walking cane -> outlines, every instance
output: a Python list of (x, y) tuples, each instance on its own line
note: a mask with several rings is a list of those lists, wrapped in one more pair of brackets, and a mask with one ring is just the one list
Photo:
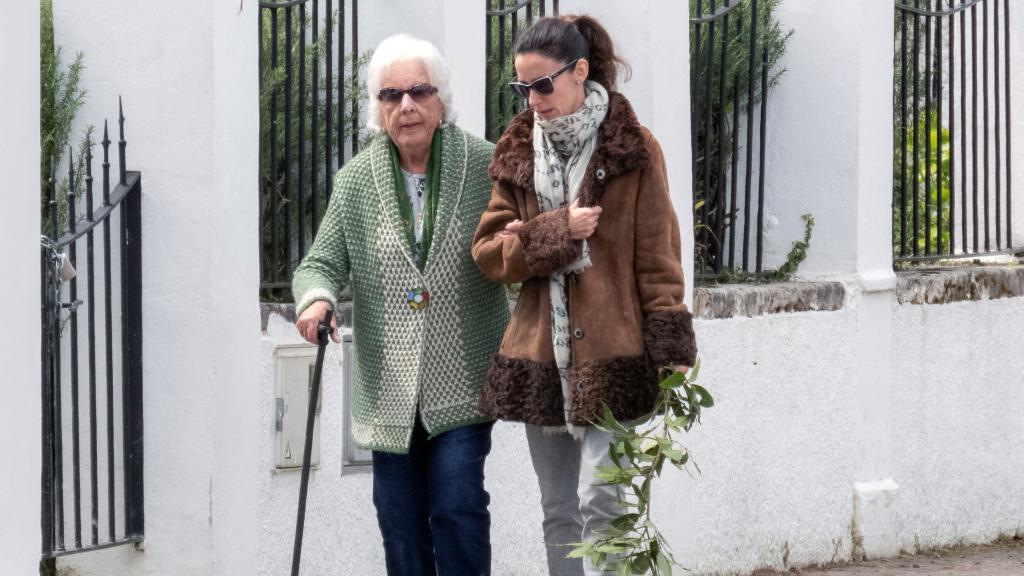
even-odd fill
[(298, 507), (292, 563), (291, 576), (298, 576), (299, 572), (307, 495), (315, 415), (318, 399), (325, 351), (329, 336), (332, 331), (331, 326), (333, 310), (328, 309), (323, 319), (318, 325), (317, 329), (318, 349), (310, 392), (305, 435)]

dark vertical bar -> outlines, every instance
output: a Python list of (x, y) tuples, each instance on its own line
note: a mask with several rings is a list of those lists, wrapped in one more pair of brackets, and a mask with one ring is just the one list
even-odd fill
[(960, 34), (960, 73), (961, 81), (960, 88), (961, 112), (960, 116), (961, 140), (961, 253), (965, 254), (969, 252), (967, 218), (968, 211), (967, 206), (967, 121), (967, 87), (966, 16), (966, 11), (961, 11), (959, 20)]
[[(259, 225), (257, 241), (259, 247), (260, 280), (261, 286), (260, 294), (263, 295), (262, 285), (268, 278), (270, 266), (266, 256), (267, 252), (264, 248), (264, 234), (267, 228), (267, 215), (264, 209), (264, 198), (267, 193), (266, 180), (267, 173), (266, 169), (267, 155), (264, 151), (262, 142), (260, 145), (259, 160), (257, 169), (258, 177)], [(259, 6), (257, 17), (257, 34), (258, 60), (260, 68), (258, 76), (258, 86), (260, 94), (264, 92), (267, 82), (266, 75), (268, 66), (266, 62), (266, 48), (264, 44), (265, 22), (264, 17), (266, 8)], [(264, 127), (268, 119), (260, 104), (260, 133), (259, 138), (263, 139), (268, 135)]]
[(492, 22), (493, 17), (490, 14), (491, 4), (491, 0), (483, 0), (486, 2), (485, 19), (486, 24), (485, 35), (485, 135), (487, 139), (496, 139), (494, 131), (494, 122), (492, 109), (494, 96), (492, 85), (493, 81), (492, 62), (493, 55)]
[[(498, 58), (497, 63), (499, 76), (503, 77), (505, 71), (509, 65), (506, 59), (506, 39), (505, 20), (507, 16), (501, 12), (505, 9), (505, 0), (498, 0), (498, 10), (500, 15), (498, 17)], [(503, 86), (499, 88), (497, 96), (497, 113), (498, 119), (497, 134), (500, 135), (503, 131), (506, 120), (506, 91)], [(513, 12), (512, 20), (514, 28), (518, 17)], [(515, 33), (514, 29), (512, 33), (514, 39)]]
[[(728, 267), (733, 270), (735, 266), (735, 243), (737, 220), (738, 169), (739, 159), (739, 91), (740, 77), (738, 73), (734, 74), (733, 94), (732, 144), (731, 163), (731, 177), (729, 211), (728, 215), (729, 221), (729, 250)], [(737, 18), (737, 34), (741, 34), (742, 26), (742, 20)]]
[(1010, 15), (1010, 0), (1004, 0), (1004, 86), (1005, 92), (1006, 160), (1006, 230), (1007, 248), (1013, 248), (1012, 223), (1012, 202), (1013, 192), (1011, 176), (1012, 169), (1011, 136), (1011, 78)]
[(763, 245), (764, 203), (766, 140), (766, 117), (768, 88), (767, 83), (768, 59), (767, 48), (762, 48), (761, 79), (761, 107), (759, 135), (758, 201), (756, 251), (756, 273), (762, 273)]
[(291, 213), (291, 169), (293, 162), (292, 135), (292, 104), (293, 96), (292, 92), (294, 51), (293, 42), (293, 12), (294, 6), (287, 6), (285, 10), (285, 124), (284, 181), (283, 193), (284, 255), (284, 278), (290, 280), (292, 272)]
[(977, 27), (977, 4), (971, 6), (972, 36), (971, 40), (972, 44), (971, 54), (972, 66), (972, 182), (973, 249), (976, 254), (979, 250), (978, 209), (978, 175), (979, 171), (978, 156), (978, 140), (977, 136), (978, 128), (978, 88)]
[(123, 100), (121, 96), (119, 96), (119, 139), (118, 144), (120, 168), (120, 184), (122, 185), (126, 184), (127, 179), (126, 160), (126, 142), (124, 132)]
[(999, 5), (998, 0), (993, 3), (993, 65), (994, 81), (993, 88), (994, 122), (993, 129), (994, 135), (995, 171), (995, 220), (994, 224), (996, 235), (996, 250), (1002, 250), (1002, 213), (1000, 200), (1001, 196), (1001, 137), (1000, 126), (1001, 112), (999, 94), (1000, 81), (999, 62)]
[[(51, 407), (53, 416), (55, 508), (56, 520), (56, 550), (65, 550), (65, 540), (63, 473), (63, 466), (62, 383), (61, 340), (60, 332), (61, 318), (60, 301), (61, 297), (60, 278), (55, 276), (53, 280), (52, 296), (53, 300), (50, 348), (52, 352), (53, 371), (52, 386), (53, 402)], [(58, 208), (55, 182), (51, 176), (51, 190), (50, 213), (51, 227), (55, 237), (59, 238), (61, 234), (59, 223)]]
[[(115, 462), (114, 452), (113, 355), (112, 310), (111, 235), (109, 213), (103, 223), (104, 298), (105, 357), (106, 403), (106, 418), (108, 509), (108, 540), (114, 542), (116, 533), (115, 512)], [(109, 209), (110, 175), (109, 149), (110, 145), (107, 120), (104, 123), (102, 177), (104, 207)]]
[(277, 70), (279, 66), (278, 55), (278, 37), (279, 33), (277, 9), (271, 8), (271, 67), (274, 72), (271, 77), (274, 83), (272, 88), (270, 113), (271, 117), (270, 128), (270, 150), (271, 158), (267, 176), (270, 180), (270, 184), (268, 208), (270, 219), (270, 226), (271, 236), (269, 254), (267, 258), (269, 272), (266, 279), (272, 282), (280, 279), (278, 247), (278, 228), (277, 217), (279, 193), (278, 165), (277, 150), (278, 126), (277, 109), (278, 95)]
[[(725, 109), (726, 95), (726, 83), (728, 64), (729, 14), (726, 14), (723, 18), (719, 78), (719, 121), (717, 131), (719, 144), (716, 173), (717, 177), (715, 217), (716, 224), (715, 231), (715, 240), (717, 248), (715, 255), (715, 272), (721, 271), (724, 253), (724, 229), (727, 211), (727, 203), (725, 199), (725, 182), (726, 178), (724, 162), (726, 154), (725, 129), (726, 113)], [(731, 0), (725, 0), (725, 6), (729, 6)]]
[[(924, 255), (932, 255), (931, 244), (931, 215), (930, 206), (932, 175), (932, 117), (933, 113), (932, 106), (933, 83), (932, 28), (932, 17), (925, 15), (925, 73), (924, 77), (925, 87), (925, 172), (924, 211), (923, 215), (925, 229), (924, 234)], [(925, 4), (929, 9), (931, 4), (930, 0)]]
[(559, 0), (553, 0), (553, 15), (558, 17), (559, 13)]
[[(358, 63), (359, 55), (358, 32), (358, 0), (352, 0), (352, 51), (353, 65), (352, 72), (353, 90), (356, 90), (359, 84), (359, 68)], [(357, 154), (359, 146), (358, 140), (359, 112), (359, 99), (354, 94), (351, 101), (352, 145), (352, 155)]]
[[(77, 276), (69, 281), (70, 351), (69, 365), (71, 374), (71, 392), (72, 402), (71, 406), (72, 426), (72, 455), (74, 511), (74, 539), (76, 548), (82, 548), (81, 533), (81, 478), (80, 453), (79, 369), (78, 330), (77, 297)], [(77, 222), (76, 205), (77, 201), (74, 160), (72, 150), (69, 145), (69, 183), (67, 203), (69, 234), (76, 234)], [(77, 268), (77, 240), (71, 240), (68, 245), (69, 259), (71, 266)]]
[(54, 303), (52, 297), (51, 279), (48, 273), (52, 266), (48, 246), (41, 250), (40, 277), (41, 295), (41, 377), (41, 429), (42, 447), (40, 476), (41, 498), (41, 554), (48, 554), (54, 550), (54, 458), (53, 449), (54, 435), (52, 418), (53, 396), (51, 332), (54, 325), (51, 317)]
[[(136, 180), (121, 202), (120, 213), (122, 235), (121, 239), (122, 341), (122, 392), (125, 493), (125, 536), (129, 538), (142, 536), (144, 532), (143, 485), (143, 454), (142, 319), (141, 236), (141, 180)], [(121, 147), (120, 160), (123, 172), (125, 166), (124, 145), (124, 117), (122, 112), (119, 118)]]
[(539, 3), (539, 10), (538, 14), (541, 18), (545, 17), (546, 13), (545, 7), (546, 8), (545, 0), (540, 0)]
[(983, 24), (982, 48), (983, 106), (983, 130), (984, 210), (984, 244), (986, 252), (990, 251), (990, 169), (989, 144), (990, 140), (989, 127), (989, 53), (988, 49), (989, 41), (989, 19), (987, 6), (985, 2), (982, 6)]
[[(935, 221), (936, 239), (936, 254), (942, 254), (944, 250), (942, 236), (943, 231), (942, 208), (943, 173), (942, 132), (943, 128), (942, 115), (943, 53), (942, 16), (936, 16), (932, 18), (935, 22), (936, 34), (935, 48), (936, 52), (936, 69), (933, 83), (936, 93), (935, 101), (936, 115), (936, 130), (937, 134), (936, 143), (937, 148), (936, 152), (937, 162), (936, 189), (934, 206), (936, 215)], [(936, 12), (942, 13), (942, 0), (936, 0)]]
[[(311, 110), (311, 156), (310, 181), (312, 225), (312, 238), (315, 239), (319, 223), (318, 212), (318, 182), (319, 136), (318, 113), (320, 104), (319, 89), (319, 51), (314, 49), (312, 67)], [(318, 0), (313, 0), (312, 19), (312, 41), (314, 45), (319, 46), (319, 19)], [(329, 189), (324, 194), (325, 207), (329, 196)]]
[[(324, 142), (325, 148), (324, 161), (326, 197), (329, 201), (331, 194), (332, 167), (331, 138), (332, 127), (333, 89), (334, 70), (332, 61), (333, 11), (332, 0), (326, 0), (325, 41), (326, 48), (325, 57), (325, 88), (326, 102), (325, 109)], [(343, 75), (339, 75), (339, 82), (342, 81)]]
[[(95, 279), (94, 236), (92, 227), (87, 233), (87, 309), (88, 365), (90, 436), (91, 538), (91, 542), (94, 546), (99, 543), (98, 528), (98, 483), (96, 374)], [(94, 216), (93, 204), (92, 145), (90, 136), (86, 149), (86, 200), (87, 220), (91, 226)]]
[(908, 135), (907, 114), (907, 59), (908, 55), (907, 20), (906, 11), (900, 10), (901, 30), (901, 46), (900, 96), (899, 100), (900, 114), (901, 153), (899, 190), (900, 196), (899, 203), (900, 257), (906, 257), (907, 233), (907, 208), (906, 203), (907, 181), (907, 139)]
[[(701, 194), (699, 159), (699, 120), (701, 116), (701, 94), (699, 89), (700, 73), (700, 54), (702, 46), (702, 36), (703, 24), (696, 22), (693, 26), (694, 44), (696, 48), (690, 55), (690, 70), (697, 72), (691, 74), (690, 98), (691, 114), (691, 175), (693, 191), (695, 201), (699, 201)], [(703, 0), (696, 0), (695, 9), (695, 18), (699, 19), (703, 12)], [(694, 210), (694, 223), (699, 223), (701, 219), (699, 214)], [(702, 231), (694, 233), (701, 236)]]
[(751, 14), (748, 73), (747, 98), (747, 131), (746, 138), (747, 146), (745, 188), (745, 194), (743, 210), (744, 214), (743, 263), (743, 271), (749, 271), (749, 248), (752, 174), (753, 166), (754, 99), (757, 27), (758, 11), (757, 0), (750, 0)]
[[(911, 236), (913, 256), (919, 256), (919, 196), (920, 192), (919, 169), (920, 95), (920, 67), (919, 63), (920, 47), (920, 35), (919, 16), (915, 13), (913, 17), (913, 98), (912, 102), (913, 120), (912, 170), (913, 187), (912, 192), (912, 232)], [(919, 0), (915, 0), (915, 7), (919, 7)]]
[[(950, 83), (949, 90), (949, 177), (948, 222), (949, 242), (948, 251), (950, 255), (955, 254), (956, 237), (955, 232), (956, 210), (955, 206), (956, 188), (955, 151), (956, 153), (955, 128), (956, 121), (955, 112), (955, 82), (956, 78), (955, 59), (955, 14), (951, 11), (949, 15), (949, 29), (948, 50)], [(954, 0), (948, 0), (951, 9), (952, 9)]]
[[(704, 225), (701, 230), (701, 234), (706, 240), (702, 243), (706, 248), (709, 260), (714, 251), (713, 244), (717, 239), (710, 238), (709, 217), (713, 204), (711, 171), (712, 161), (712, 128), (714, 108), (712, 100), (712, 88), (714, 76), (714, 43), (716, 27), (716, 21), (709, 22), (705, 59), (704, 103), (703, 182), (703, 187), (700, 191), (700, 198), (704, 201), (702, 206), (700, 223)], [(709, 12), (713, 14), (716, 8), (717, 0), (710, 0)], [(717, 263), (712, 263), (717, 270)]]
[(304, 188), (305, 180), (306, 141), (305, 122), (306, 111), (305, 107), (306, 99), (306, 43), (305, 39), (307, 22), (306, 13), (306, 4), (304, 3), (299, 6), (300, 23), (299, 54), (299, 126), (298, 130), (299, 138), (299, 154), (297, 182), (297, 220), (298, 259), (301, 260), (305, 255), (305, 246), (307, 223), (305, 209), (305, 192)]
[[(345, 33), (345, 6), (344, 0), (339, 0), (338, 17), (338, 30), (337, 59), (339, 70), (337, 116), (337, 165), (340, 170), (344, 163), (344, 149), (345, 143), (344, 139), (345, 119), (344, 115), (346, 90), (345, 85), (345, 60), (344, 55)], [(354, 70), (358, 65), (358, 55), (352, 54), (352, 65)], [(353, 91), (357, 89), (358, 83), (353, 81)], [(357, 96), (353, 92), (353, 99)]]
[(526, 21), (527, 27), (531, 25), (533, 21), (533, 0), (530, 0), (526, 5), (525, 10), (526, 8)]

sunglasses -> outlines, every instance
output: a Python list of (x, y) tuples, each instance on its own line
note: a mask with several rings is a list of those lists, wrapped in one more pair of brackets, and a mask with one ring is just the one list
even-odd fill
[(576, 59), (555, 72), (551, 74), (538, 78), (532, 82), (527, 83), (516, 80), (509, 83), (513, 91), (522, 98), (528, 98), (531, 90), (535, 91), (539, 94), (544, 95), (550, 95), (554, 90), (554, 79), (564, 72), (574, 67), (580, 59)]
[(392, 105), (399, 104), (407, 93), (416, 103), (423, 103), (431, 96), (437, 93), (438, 89), (434, 86), (422, 83), (413, 85), (406, 89), (402, 89), (391, 87), (381, 89), (377, 96), (378, 100), (387, 104)]

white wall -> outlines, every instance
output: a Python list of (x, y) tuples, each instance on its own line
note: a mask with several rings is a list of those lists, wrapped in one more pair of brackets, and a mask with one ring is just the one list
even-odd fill
[(991, 541), (1002, 535), (1024, 535), (1024, 449), (1024, 332), (1024, 297), (1004, 300), (931, 306), (900, 306), (895, 310), (894, 355), (897, 359), (893, 400), (894, 475), (901, 487), (896, 507), (901, 548), (910, 550), (958, 543), (971, 544)]
[(110, 573), (112, 563), (135, 574), (253, 574), (255, 566), (256, 435), (257, 417), (252, 387), (257, 380), (259, 337), (256, 208), (256, 2), (216, 3), (194, 0), (173, 5), (114, 2), (97, 11), (95, 4), (55, 2), (55, 34), (68, 52), (84, 50), (86, 57), (85, 85), (90, 92), (79, 122), (100, 125), (104, 116), (115, 118), (117, 95), (124, 95), (128, 166), (142, 172), (146, 544), (144, 554), (128, 547), (62, 560), (59, 564), (76, 567), (81, 574)]
[(0, 429), (9, 440), (6, 452), (7, 462), (0, 475), (0, 556), (3, 560), (3, 572), (29, 575), (37, 570), (41, 545), (40, 519), (41, 415), (40, 377), (40, 290), (38, 165), (40, 152), (39, 125), (39, 7), (37, 3), (25, 2), (5, 7), (4, 17), (0, 19), (0, 53), (5, 54), (0, 70), (8, 87), (0, 97), (0, 125), (4, 126), (4, 136), (0, 141), (0, 169), (5, 175), (3, 190), (6, 217), (0, 228), (0, 244), (3, 248), (5, 265), (0, 270), (10, 327), (0, 339), (0, 363), (4, 368), (4, 401), (0, 403)]

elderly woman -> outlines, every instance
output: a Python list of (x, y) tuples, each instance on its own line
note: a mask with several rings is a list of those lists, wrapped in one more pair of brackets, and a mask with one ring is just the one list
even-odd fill
[(491, 192), (487, 169), (493, 146), (453, 125), (448, 67), (433, 44), (401, 34), (380, 42), (368, 66), (369, 126), (381, 133), (337, 174), (330, 204), (311, 250), (295, 272), (293, 288), (300, 334), (315, 343), (317, 324), (345, 286), (352, 287), (355, 358), (351, 411), (353, 439), (358, 446), (373, 451), (373, 498), (384, 543), (387, 571), (391, 575), (490, 574), (489, 497), (484, 487), (484, 461), (490, 450), (493, 419), (480, 412), (481, 383), (491, 354), (496, 350), (509, 316), (503, 286), (486, 279), (471, 259), (471, 239)]
[(494, 281), (523, 283), (515, 312), (486, 376), (483, 405), (489, 416), (524, 422), (532, 460), (540, 484), (549, 570), (552, 575), (599, 574), (601, 569), (565, 557), (569, 544), (592, 539), (594, 533), (622, 512), (615, 488), (595, 481), (595, 467), (611, 464), (608, 458), (610, 435), (593, 426), (607, 405), (619, 420), (629, 421), (650, 415), (659, 393), (657, 369), (664, 366), (684, 371), (695, 362), (696, 347), (690, 314), (685, 305), (679, 228), (670, 199), (662, 150), (650, 132), (639, 123), (627, 98), (614, 90), (620, 68), (625, 68), (605, 30), (591, 17), (542, 18), (520, 36), (514, 49), (517, 79), (510, 84), (530, 107), (511, 121), (497, 145), (490, 171), (494, 183), (491, 201), (480, 222), (474, 241), (474, 259)]

